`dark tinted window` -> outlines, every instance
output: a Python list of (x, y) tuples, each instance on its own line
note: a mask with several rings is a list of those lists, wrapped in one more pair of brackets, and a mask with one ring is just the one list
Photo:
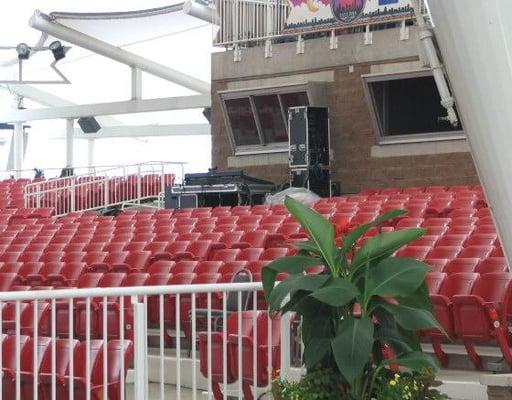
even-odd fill
[(250, 103), (249, 98), (241, 98), (237, 99), (229, 99), (225, 101), (226, 108), (232, 131), (235, 143), (237, 146), (250, 145), (255, 145), (260, 144), (260, 142), (253, 114)]
[(462, 128), (454, 127), (444, 119), (446, 111), (440, 102), (441, 100), (433, 76), (422, 77), (373, 82), (368, 83), (372, 94), (381, 131), (383, 136), (389, 136), (440, 132), (457, 131)]
[(280, 142), (287, 142), (288, 140), (287, 130), (284, 121), (279, 100), (277, 95), (265, 95), (261, 96), (255, 96), (254, 100), (260, 123), (265, 143)]

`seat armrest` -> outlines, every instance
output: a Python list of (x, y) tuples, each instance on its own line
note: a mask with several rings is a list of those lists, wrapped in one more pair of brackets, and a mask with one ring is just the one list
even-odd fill
[(446, 296), (438, 294), (433, 294), (429, 296), (433, 305), (442, 305), (446, 307), (449, 307), (451, 303), (450, 299)]

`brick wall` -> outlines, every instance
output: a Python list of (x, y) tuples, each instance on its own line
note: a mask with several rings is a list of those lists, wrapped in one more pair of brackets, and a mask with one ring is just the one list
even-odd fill
[[(478, 183), (476, 171), (470, 154), (465, 152), (394, 157), (371, 157), (371, 148), (377, 143), (363, 89), (361, 75), (370, 73), (370, 64), (354, 65), (354, 70), (351, 74), (347, 65), (334, 68), (334, 81), (327, 84), (328, 105), (330, 109), (331, 145), (334, 155), (334, 160), (332, 164), (333, 180), (341, 182), (342, 192), (353, 193), (369, 187), (474, 184)], [(227, 81), (213, 81), (212, 86), (212, 164), (222, 170), (228, 168), (227, 158), (233, 155), (228, 138), (217, 91), (228, 89)], [(278, 183), (285, 182), (288, 178), (288, 169), (286, 164), (242, 168), (246, 173)]]

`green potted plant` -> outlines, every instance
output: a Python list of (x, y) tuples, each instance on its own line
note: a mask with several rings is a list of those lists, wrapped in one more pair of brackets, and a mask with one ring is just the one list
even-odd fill
[[(432, 313), (431, 305), (424, 279), (431, 267), (415, 259), (394, 257), (395, 251), (424, 234), (424, 229), (416, 228), (384, 233), (380, 231), (381, 224), (406, 214), (405, 210), (396, 210), (385, 213), (370, 223), (359, 226), (342, 236), (341, 245), (337, 246), (335, 238), (335, 227), (321, 215), (288, 196), (284, 204), (308, 233), (310, 240), (293, 244), (300, 250), (296, 255), (277, 259), (263, 269), (262, 278), (266, 298), (271, 312), (295, 312), (301, 319), (301, 334), (304, 347), (304, 361), (307, 372), (299, 386), (279, 380), (274, 386), (274, 397), (284, 399), (318, 399), (322, 397), (308, 395), (305, 391), (314, 392), (315, 381), (321, 386), (321, 392), (327, 391), (331, 399), (364, 400), (376, 399), (383, 382), (389, 381), (396, 369), (401, 367), (413, 372), (427, 371), (434, 376), (438, 369), (437, 361), (422, 352), (415, 331), (434, 327), (442, 330)], [(358, 242), (373, 227), (379, 229), (379, 233), (365, 241), (356, 249)], [(324, 272), (316, 275), (306, 274), (307, 268), (324, 264)], [(299, 390), (297, 396), (289, 397), (280, 389), (287, 386)], [(282, 271), (290, 275), (276, 286), (276, 275)], [(327, 380), (314, 379), (315, 374), (331, 377)], [(333, 386), (333, 375), (337, 384)]]

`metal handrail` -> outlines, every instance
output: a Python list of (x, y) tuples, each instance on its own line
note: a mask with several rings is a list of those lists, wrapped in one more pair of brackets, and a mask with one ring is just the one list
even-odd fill
[(221, 292), (258, 291), (263, 289), (262, 282), (252, 282), (251, 283), (207, 284), (174, 285), (156, 286), (117, 287), (99, 288), (78, 288), (54, 290), (40, 290), (24, 291), (0, 292), (0, 302), (12, 301), (51, 300), (85, 298), (114, 297), (167, 295), (172, 294), (212, 293)]

